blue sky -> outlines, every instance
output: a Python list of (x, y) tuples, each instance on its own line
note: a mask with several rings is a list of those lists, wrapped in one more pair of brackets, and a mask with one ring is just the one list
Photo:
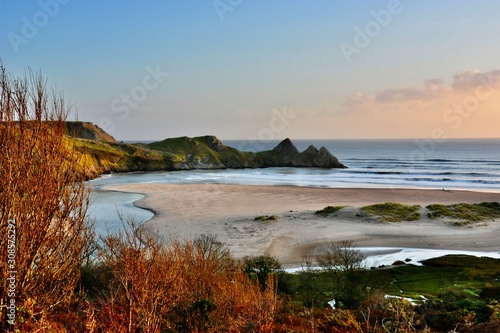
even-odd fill
[[(62, 90), (74, 109), (69, 118), (94, 122), (121, 140), (152, 140), (184, 135), (191, 136), (212, 134), (224, 139), (280, 139), (286, 137), (299, 139), (408, 138), (436, 136), (436, 129), (444, 137), (499, 137), (500, 101), (496, 83), (500, 81), (500, 35), (500, 1), (418, 1), (414, 0), (364, 1), (234, 0), (130, 1), (62, 0), (12, 1), (0, 2), (0, 58), (9, 72), (22, 75), (27, 67), (42, 71), (51, 84)], [(480, 75), (490, 76), (490, 84), (484, 98), (476, 97), (476, 90), (481, 88)], [(466, 106), (466, 112), (450, 110), (456, 104)], [(468, 89), (458, 89), (457, 84), (467, 79)]]

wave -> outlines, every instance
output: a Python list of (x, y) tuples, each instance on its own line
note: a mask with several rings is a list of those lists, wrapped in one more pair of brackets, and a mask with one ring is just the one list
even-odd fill
[(376, 171), (368, 172), (364, 170), (350, 170), (349, 173), (358, 174), (367, 174), (386, 175), (394, 175), (403, 174), (403, 172), (399, 171)]
[(449, 176), (452, 178), (495, 178), (500, 177), (500, 173), (474, 172), (462, 172), (442, 171), (444, 172), (437, 171), (415, 172), (411, 172), (399, 170), (395, 171), (387, 170), (379, 170), (375, 171), (359, 169), (357, 170), (349, 170), (349, 169), (344, 172), (346, 173), (364, 175), (391, 175), (414, 176), (437, 176), (435, 177)]
[(413, 178), (405, 178), (405, 181), (412, 182), (430, 182), (434, 183), (445, 182), (457, 182), (465, 184), (469, 183), (472, 184), (496, 185), (500, 185), (500, 181), (479, 180), (471, 179), (467, 180), (461, 179), (441, 178), (442, 179), (432, 178), (420, 178), (417, 177)]
[(122, 177), (101, 178), (94, 185), (104, 184), (109, 182), (120, 183), (146, 182), (151, 183), (211, 183), (263, 185), (288, 185), (325, 187), (374, 186), (391, 186), (416, 188), (420, 187), (474, 188), (500, 189), (500, 140), (448, 140), (444, 143), (436, 144), (432, 151), (412, 161), (412, 154), (416, 148), (414, 140), (384, 141), (356, 140), (348, 141), (319, 141), (315, 142), (303, 141), (297, 143), (297, 148), (302, 151), (310, 144), (317, 146), (325, 146), (349, 169), (302, 169), (280, 168), (228, 170), (196, 170), (139, 174)]
[(500, 163), (500, 160), (480, 159), (440, 159), (442, 158), (436, 159), (420, 159), (398, 158), (344, 158), (343, 161), (364, 162), (382, 162), (380, 163), (394, 162), (410, 164), (421, 163), (444, 163), (442, 162), (449, 163)]

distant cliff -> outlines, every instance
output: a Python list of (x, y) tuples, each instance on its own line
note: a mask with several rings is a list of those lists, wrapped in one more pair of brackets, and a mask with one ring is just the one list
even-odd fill
[(288, 138), (284, 140), (272, 150), (257, 152), (244, 152), (225, 145), (214, 136), (206, 136), (191, 138), (186, 137), (172, 138), (148, 144), (130, 144), (120, 143), (104, 131), (91, 123), (75, 123), (68, 124), (68, 135), (74, 138), (73, 147), (81, 157), (81, 163), (91, 177), (104, 173), (115, 172), (208, 169), (264, 168), (269, 167), (306, 167), (329, 168), (347, 168), (323, 146), (319, 149), (311, 146), (301, 153)]
[(256, 153), (256, 160), (259, 167), (306, 167), (329, 168), (347, 168), (343, 164), (324, 147), (318, 149), (312, 145), (304, 151), (300, 153), (291, 140), (287, 138), (280, 143), (274, 149)]
[(108, 142), (113, 142), (113, 143), (117, 142), (114, 137), (109, 134), (98, 126), (90, 122), (72, 121), (66, 121), (66, 131), (69, 136), (85, 139), (94, 140), (100, 140)]

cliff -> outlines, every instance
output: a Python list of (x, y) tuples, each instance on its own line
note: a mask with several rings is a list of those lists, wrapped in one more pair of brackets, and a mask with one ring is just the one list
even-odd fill
[(179, 170), (204, 169), (287, 167), (347, 168), (324, 147), (318, 149), (312, 146), (300, 153), (290, 139), (285, 139), (272, 150), (257, 152), (244, 152), (225, 145), (214, 136), (205, 136), (192, 138), (186, 137), (172, 138), (148, 144), (131, 144), (119, 143), (111, 136), (96, 126), (89, 123), (82, 123), (78, 124), (69, 124), (68, 135), (73, 138), (73, 148), (80, 155), (82, 167), (86, 169), (90, 178), (102, 173), (117, 172)]
[(66, 121), (66, 131), (68, 135), (74, 137), (83, 139), (96, 140), (103, 140), (101, 141), (116, 143), (117, 141), (109, 134), (98, 126), (90, 122), (70, 121)]

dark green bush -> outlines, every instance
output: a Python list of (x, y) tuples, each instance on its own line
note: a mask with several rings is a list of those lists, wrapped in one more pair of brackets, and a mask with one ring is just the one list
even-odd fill
[(324, 217), (326, 217), (340, 210), (346, 206), (328, 206), (323, 209), (315, 212), (316, 215), (320, 215)]

